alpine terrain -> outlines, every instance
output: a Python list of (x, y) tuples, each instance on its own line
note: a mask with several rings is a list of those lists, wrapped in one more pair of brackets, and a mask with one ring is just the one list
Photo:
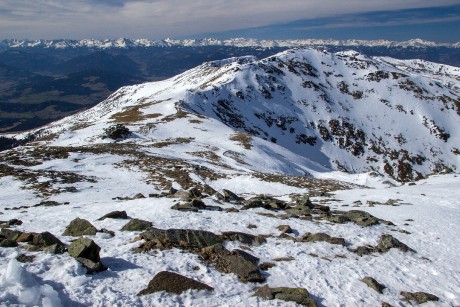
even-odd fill
[(208, 62), (167, 80), (123, 87), (94, 107), (32, 131), (4, 136), (25, 145), (0, 152), (0, 282), (0, 302), (9, 305), (78, 306), (82, 305), (179, 306), (405, 306), (412, 303), (442, 306), (460, 305), (460, 265), (459, 254), (460, 182), (460, 68), (421, 60), (398, 60), (387, 57), (369, 57), (355, 51), (330, 52), (319, 49), (291, 49), (260, 60), (251, 56)]

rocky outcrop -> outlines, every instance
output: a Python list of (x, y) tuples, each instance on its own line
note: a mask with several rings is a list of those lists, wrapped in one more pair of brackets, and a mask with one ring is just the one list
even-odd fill
[(187, 277), (181, 275), (176, 273), (166, 271), (162, 271), (157, 274), (149, 283), (146, 289), (142, 290), (137, 294), (138, 296), (147, 295), (156, 292), (165, 291), (170, 293), (181, 294), (181, 293), (191, 289), (194, 290), (200, 290), (213, 291), (213, 288), (205, 284)]

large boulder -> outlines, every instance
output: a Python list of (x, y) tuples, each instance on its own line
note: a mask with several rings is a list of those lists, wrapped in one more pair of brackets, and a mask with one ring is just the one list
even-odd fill
[(123, 226), (121, 230), (124, 231), (143, 231), (153, 226), (153, 225), (151, 222), (139, 219), (133, 219)]
[(316, 307), (317, 305), (315, 301), (311, 298), (307, 289), (301, 288), (290, 288), (286, 287), (270, 288), (267, 284), (265, 286), (258, 288), (253, 295), (261, 298), (267, 300), (272, 300), (277, 299), (290, 302), (294, 302), (301, 305), (312, 307)]
[(38, 249), (55, 254), (60, 254), (64, 253), (66, 249), (64, 244), (57, 238), (55, 236), (48, 232), (43, 232), (34, 235), (31, 244), (38, 248)]
[(385, 235), (382, 235), (376, 248), (378, 252), (384, 253), (388, 252), (391, 248), (396, 248), (404, 252), (415, 252), (415, 251), (397, 239), (392, 236), (388, 234), (383, 234)]
[(264, 282), (265, 278), (261, 272), (258, 265), (259, 259), (256, 257), (242, 250), (237, 250), (229, 251), (226, 249), (220, 243), (204, 248), (200, 254), (200, 258), (214, 266), (219, 271), (226, 273), (235, 273), (241, 282)]
[(169, 229), (165, 230), (154, 228), (153, 227), (140, 234), (139, 238), (147, 241), (134, 251), (141, 252), (147, 251), (150, 249), (163, 249), (180, 248), (194, 251), (198, 251), (205, 247), (213, 245), (217, 243), (222, 243), (223, 239), (218, 235), (211, 232), (199, 230), (179, 229)]
[(86, 235), (94, 235), (97, 233), (97, 229), (88, 221), (84, 219), (77, 218), (73, 220), (72, 220), (68, 226), (66, 228), (62, 235), (65, 236), (72, 236), (76, 237)]
[(99, 254), (100, 248), (92, 239), (81, 237), (71, 243), (68, 248), (68, 253), (74, 258), (85, 266), (87, 270), (87, 273), (99, 272), (108, 269), (101, 263)]
[(171, 293), (179, 294), (186, 291), (190, 289), (197, 290), (202, 290), (213, 291), (213, 288), (205, 284), (173, 272), (162, 271), (155, 276), (148, 284), (147, 288), (141, 291), (136, 295), (140, 296), (150, 294), (155, 292), (164, 291)]
[(106, 214), (97, 220), (103, 220), (107, 218), (116, 219), (128, 219), (128, 215), (127, 215), (126, 211), (113, 211), (111, 212)]

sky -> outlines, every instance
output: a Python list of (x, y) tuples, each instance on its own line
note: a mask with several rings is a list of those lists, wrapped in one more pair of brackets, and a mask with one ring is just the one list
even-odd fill
[(170, 38), (194, 38), (209, 37), (222, 38), (243, 37), (265, 39), (319, 38), (324, 39), (385, 39), (398, 41), (419, 38), (439, 42), (460, 42), (460, 36), (460, 16), (460, 0), (282, 0), (147, 0), (0, 0), (0, 39), (12, 38), (25, 39), (51, 39), (66, 38), (71, 39), (94, 38), (99, 39), (124, 37), (157, 39)]

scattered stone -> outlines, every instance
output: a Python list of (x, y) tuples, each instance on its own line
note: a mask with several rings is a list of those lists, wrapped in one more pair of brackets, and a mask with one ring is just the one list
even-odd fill
[(263, 208), (269, 210), (275, 210), (273, 211), (283, 210), (287, 207), (287, 203), (285, 202), (272, 197), (263, 195), (259, 195), (243, 202), (244, 204), (243, 208), (241, 209), (245, 210), (255, 208)]
[(250, 224), (246, 227), (249, 229), (253, 229), (257, 228), (257, 225), (251, 224)]
[(295, 258), (290, 256), (291, 257), (280, 257), (272, 259), (273, 261), (280, 262), (287, 262), (295, 260)]
[(374, 278), (370, 277), (364, 277), (364, 278), (360, 280), (367, 285), (369, 287), (382, 294), (384, 289), (386, 288), (384, 285), (376, 281)]
[(225, 209), (225, 212), (230, 213), (236, 213), (241, 211), (237, 209), (232, 207), (233, 208), (229, 208)]
[(300, 238), (300, 242), (326, 242), (331, 244), (344, 245), (345, 245), (345, 240), (344, 238), (336, 237), (331, 237), (330, 235), (323, 233), (307, 233)]
[(153, 227), (140, 234), (139, 238), (147, 241), (133, 251), (138, 252), (145, 252), (152, 249), (158, 249), (162, 250), (174, 248), (181, 248), (199, 252), (202, 248), (223, 242), (222, 237), (211, 232), (199, 230), (177, 229), (171, 229), (165, 230), (154, 228)]
[(116, 219), (127, 219), (129, 218), (126, 212), (127, 211), (113, 211), (111, 212), (106, 214), (97, 220), (103, 220), (107, 218)]
[(346, 217), (352, 221), (356, 224), (363, 227), (367, 227), (379, 224), (379, 219), (368, 213), (364, 211), (356, 210), (351, 210), (347, 212)]
[(362, 257), (364, 255), (369, 255), (375, 252), (375, 249), (371, 246), (358, 246), (357, 248), (353, 249), (349, 249), (349, 251), (355, 253), (360, 256)]
[(0, 247), (10, 248), (11, 247), (17, 247), (18, 245), (18, 244), (15, 240), (7, 239), (2, 239), (0, 242)]
[(284, 234), (289, 234), (293, 233), (293, 232), (292, 228), (288, 225), (280, 225), (276, 228)]
[(260, 270), (264, 271), (268, 271), (270, 269), (277, 266), (276, 265), (275, 263), (268, 262), (264, 262), (259, 265)]
[(97, 233), (97, 229), (88, 221), (84, 219), (77, 218), (73, 220), (72, 220), (68, 226), (66, 228), (62, 235), (65, 236), (72, 236), (76, 237), (86, 235), (94, 235)]
[(68, 250), (69, 254), (78, 261), (83, 264), (87, 270), (88, 275), (89, 274), (106, 270), (107, 268), (101, 263), (99, 253), (101, 248), (92, 240), (87, 238), (81, 237), (69, 244)]
[(223, 232), (221, 236), (223, 240), (236, 241), (238, 241), (245, 244), (258, 246), (263, 244), (266, 243), (266, 239), (264, 237), (258, 236), (253, 235), (240, 232)]
[(384, 253), (388, 252), (391, 248), (395, 248), (399, 249), (404, 252), (415, 252), (414, 250), (410, 248), (406, 245), (392, 236), (388, 234), (383, 234), (385, 235), (382, 235), (376, 248), (379, 252)]
[(107, 234), (111, 236), (112, 237), (116, 236), (115, 235), (115, 232), (107, 229), (106, 228), (102, 228), (102, 229), (98, 231), (98, 232)]
[(232, 202), (239, 203), (245, 200), (241, 197), (229, 190), (225, 189), (223, 189), (222, 192), (223, 200), (227, 202)]
[(153, 225), (151, 222), (139, 219), (133, 219), (131, 220), (121, 228), (121, 231), (143, 231), (153, 226)]
[(64, 253), (66, 249), (64, 244), (57, 238), (55, 236), (48, 232), (41, 232), (43, 233), (35, 234), (31, 243), (33, 245), (41, 250), (55, 254), (60, 254)]
[(265, 278), (262, 274), (258, 266), (259, 259), (256, 257), (244, 251), (236, 249), (230, 252), (222, 246), (223, 245), (219, 243), (205, 248), (203, 248), (200, 254), (200, 258), (214, 266), (218, 270), (225, 273), (235, 273), (241, 282), (264, 282)]
[(386, 302), (383, 302), (381, 306), (382, 307), (394, 307), (392, 305)]
[(173, 272), (162, 271), (155, 276), (148, 284), (147, 288), (141, 291), (136, 295), (140, 296), (150, 294), (155, 292), (164, 291), (171, 293), (179, 294), (186, 291), (190, 289), (197, 290), (202, 290), (213, 291), (213, 288), (205, 284), (200, 282)]
[(0, 236), (1, 235), (5, 238), (14, 241), (18, 240), (17, 239), (22, 233), (23, 232), (7, 228), (2, 228), (0, 232)]
[(331, 215), (326, 218), (329, 222), (341, 224), (347, 223), (351, 221), (346, 215)]
[(413, 292), (415, 293), (408, 292), (404, 292), (399, 293), (405, 298), (402, 300), (407, 301), (414, 301), (418, 304), (422, 304), (426, 302), (433, 301), (438, 301), (440, 297), (435, 296), (435, 295), (424, 292)]
[(290, 302), (294, 302), (301, 305), (312, 307), (316, 307), (317, 305), (315, 301), (310, 297), (309, 293), (306, 289), (302, 288), (286, 288), (288, 287), (271, 288), (267, 285), (259, 288), (255, 291), (253, 295), (261, 298), (267, 300), (272, 300), (277, 299)]
[(16, 257), (16, 259), (17, 261), (23, 263), (30, 263), (34, 261), (36, 256), (32, 255), (21, 254)]
[(34, 205), (34, 207), (44, 206), (45, 207), (52, 207), (61, 205), (63, 204), (56, 201), (43, 201), (38, 204)]
[(38, 234), (36, 233), (23, 233), (17, 237), (16, 241), (19, 242), (25, 242), (29, 243), (33, 241), (34, 236)]

